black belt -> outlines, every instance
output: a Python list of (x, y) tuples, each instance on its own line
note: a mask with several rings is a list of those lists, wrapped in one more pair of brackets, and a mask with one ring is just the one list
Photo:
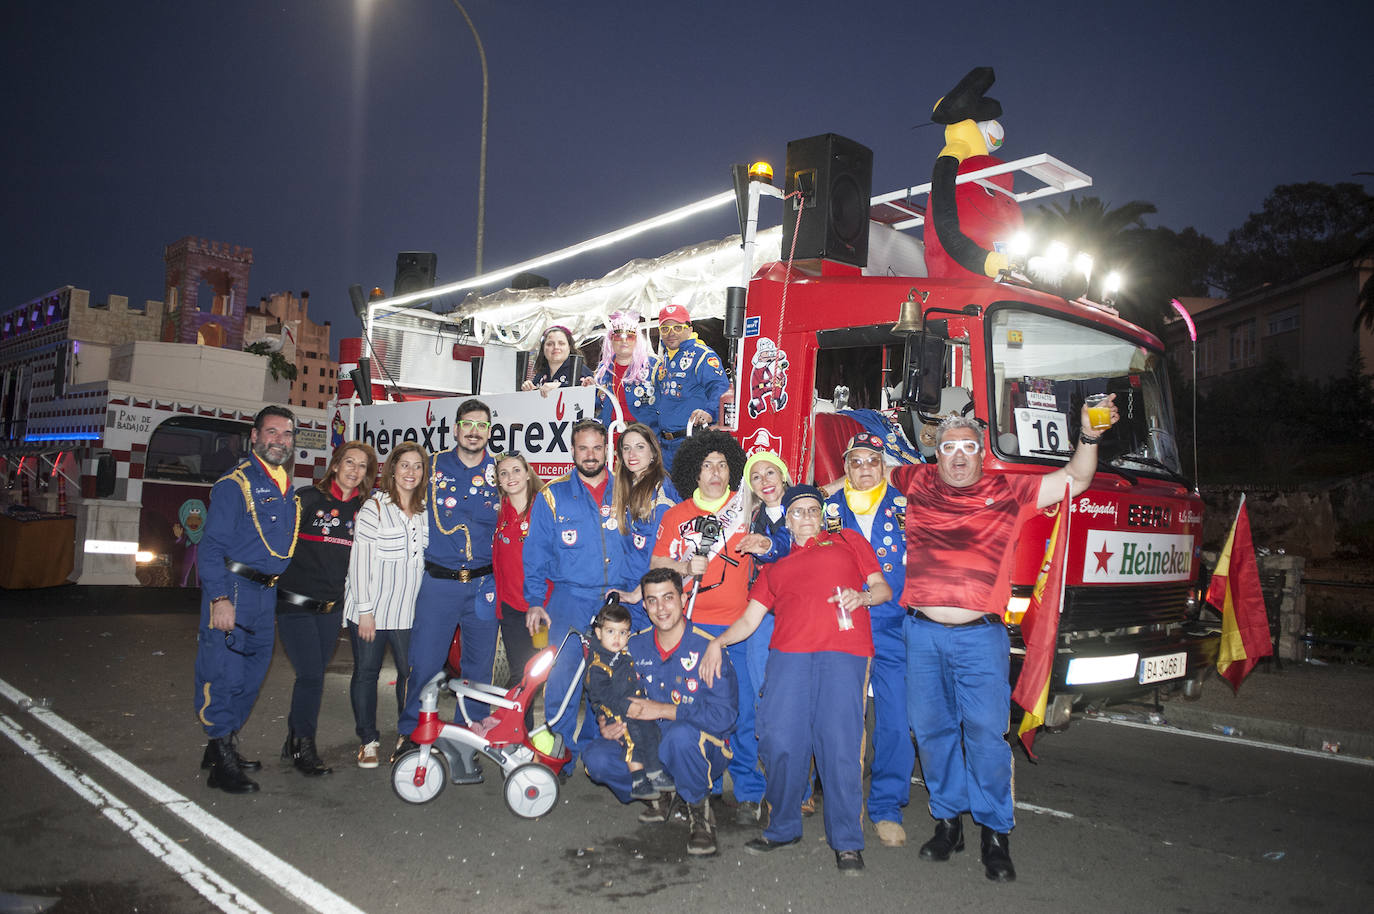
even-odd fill
[(266, 587), (275, 587), (280, 575), (276, 574), (265, 574), (245, 564), (230, 560), (226, 557), (224, 561), (225, 567), (229, 572)]
[(985, 614), (975, 619), (961, 623), (947, 623), (932, 619), (921, 611), (913, 607), (906, 607), (907, 615), (948, 628), (960, 628), (987, 625), (1000, 620), (995, 615)]
[(684, 431), (675, 432), (671, 431), (660, 431), (658, 435), (665, 440), (673, 440), (687, 437), (687, 433), (684, 429)]
[(312, 598), (307, 596), (284, 590), (277, 590), (278, 601), (321, 614), (331, 613), (337, 601), (325, 601)]
[(434, 577), (444, 579), (457, 580), (464, 583), (491, 574), (494, 567), (490, 564), (476, 568), (455, 570), (426, 560), (425, 565), (426, 572)]

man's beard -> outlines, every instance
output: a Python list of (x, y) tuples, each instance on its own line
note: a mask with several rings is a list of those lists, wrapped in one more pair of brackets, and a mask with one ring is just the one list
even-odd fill
[(290, 448), (282, 447), (283, 455), (280, 459), (273, 459), (269, 454), (272, 446), (265, 442), (261, 442), (253, 446), (253, 452), (264, 462), (271, 466), (278, 467), (283, 466), (291, 460), (292, 452)]
[(581, 463), (576, 464), (576, 468), (578, 472), (582, 477), (590, 479), (600, 474), (606, 468), (606, 463), (603, 461), (592, 470), (588, 472)]

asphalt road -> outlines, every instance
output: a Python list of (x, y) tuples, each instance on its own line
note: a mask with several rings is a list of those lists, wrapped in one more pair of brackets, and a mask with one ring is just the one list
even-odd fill
[[(0, 619), (0, 912), (20, 909), (5, 893), (63, 899), (53, 912), (346, 911), (670, 911), (976, 910), (1081, 911), (1366, 910), (1374, 881), (1366, 847), (1374, 828), (1374, 767), (1335, 756), (1315, 757), (1252, 744), (1087, 721), (1039, 739), (1040, 764), (1017, 760), (1018, 827), (1010, 845), (1021, 878), (1011, 887), (984, 880), (975, 844), (946, 864), (923, 863), (916, 851), (930, 830), (921, 786), (914, 786), (907, 848), (883, 849), (870, 830), (866, 873), (858, 879), (838, 876), (819, 816), (807, 820), (803, 844), (757, 859), (741, 849), (755, 831), (734, 825), (722, 805), (719, 855), (697, 860), (685, 855), (686, 824), (646, 825), (578, 772), (549, 816), (537, 821), (518, 819), (506, 809), (492, 764), (485, 785), (449, 787), (427, 806), (408, 806), (392, 795), (387, 769), (359, 771), (346, 693), (350, 654), (342, 641), (328, 680), (319, 743), (335, 774), (309, 781), (278, 761), (292, 672), (280, 649), (242, 745), (264, 761), (260, 793), (240, 798), (207, 789), (198, 765), (204, 741), (190, 706), (195, 616), (166, 614)], [(50, 707), (21, 708), (22, 698), (50, 700)]]

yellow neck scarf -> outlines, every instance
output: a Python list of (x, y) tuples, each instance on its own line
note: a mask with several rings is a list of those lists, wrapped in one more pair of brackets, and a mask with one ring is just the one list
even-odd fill
[(873, 513), (885, 494), (888, 485), (885, 481), (869, 490), (863, 491), (855, 490), (847, 479), (844, 485), (845, 500), (852, 512), (857, 515), (867, 515)]
[(713, 514), (718, 512), (727, 502), (730, 498), (732, 494), (728, 489), (725, 494), (718, 499), (714, 500), (708, 500), (698, 487), (693, 494), (693, 500), (697, 506)]

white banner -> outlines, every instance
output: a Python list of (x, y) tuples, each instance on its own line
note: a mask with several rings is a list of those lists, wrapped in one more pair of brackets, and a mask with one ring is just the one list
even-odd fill
[(1185, 581), (1192, 578), (1194, 537), (1188, 535), (1165, 534), (1125, 531), (1110, 531), (1090, 530), (1087, 535), (1083, 558), (1083, 582), (1088, 583), (1112, 583)]
[[(492, 424), (489, 448), (493, 454), (516, 451), (524, 455), (539, 476), (551, 478), (573, 470), (571, 428), (580, 419), (594, 416), (594, 389), (585, 387), (561, 389), (545, 397), (536, 391), (484, 396), (479, 399), (492, 410)], [(456, 445), (456, 408), (471, 397), (462, 397), (357, 406), (353, 412), (353, 439), (371, 444), (383, 462), (392, 448), (404, 441), (416, 441), (432, 455)]]

